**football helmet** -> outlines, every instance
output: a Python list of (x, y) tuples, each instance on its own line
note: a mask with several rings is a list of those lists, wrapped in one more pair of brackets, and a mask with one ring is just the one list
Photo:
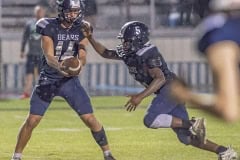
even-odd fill
[(58, 8), (58, 17), (59, 17), (61, 21), (66, 21), (68, 23), (73, 23), (77, 21), (82, 21), (84, 13), (84, 2), (83, 4), (82, 0), (58, 0), (56, 1)]
[(119, 57), (122, 57), (131, 55), (131, 54), (136, 52), (140, 49), (144, 47), (149, 41), (149, 30), (147, 26), (143, 23), (138, 21), (130, 21), (123, 25), (117, 37), (117, 38), (121, 40), (121, 44), (117, 46), (117, 52)]

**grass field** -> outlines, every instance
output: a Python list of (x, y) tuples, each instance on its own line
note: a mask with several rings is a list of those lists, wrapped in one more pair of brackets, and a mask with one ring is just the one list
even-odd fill
[[(162, 129), (154, 130), (145, 128), (142, 121), (147, 105), (151, 99), (146, 99), (136, 111), (131, 113), (125, 111), (122, 106), (124, 105), (127, 99), (124, 97), (93, 97), (92, 102), (95, 109), (95, 113), (98, 118), (104, 125), (107, 132), (112, 151), (115, 156), (118, 160), (218, 160), (215, 154), (193, 148), (189, 146), (185, 146), (179, 143), (171, 129)], [(31, 140), (25, 149), (23, 159), (26, 160), (103, 160), (102, 154), (99, 148), (95, 143), (89, 131), (73, 111), (68, 106), (63, 100), (55, 100), (51, 105), (40, 125), (35, 129)], [(19, 128), (28, 112), (29, 100), (16, 100), (6, 101), (0, 100), (0, 160), (9, 160), (12, 154), (16, 142), (16, 138)], [(190, 116), (204, 116), (207, 120), (208, 138), (223, 145), (227, 145), (231, 144), (237, 151), (240, 151), (240, 123), (232, 125), (223, 122), (198, 110), (189, 109)]]

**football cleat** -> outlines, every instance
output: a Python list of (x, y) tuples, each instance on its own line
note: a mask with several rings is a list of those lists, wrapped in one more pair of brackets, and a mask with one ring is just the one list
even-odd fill
[(192, 118), (191, 120), (193, 123), (191, 127), (189, 128), (190, 132), (194, 135), (199, 139), (201, 144), (205, 144), (206, 142), (206, 128), (205, 119), (203, 118)]
[(20, 95), (20, 99), (25, 99), (30, 98), (30, 95), (27, 93), (22, 93), (24, 94)]
[(222, 152), (218, 154), (218, 160), (237, 160), (238, 158), (237, 152), (235, 151), (229, 146), (226, 151)]
[(104, 160), (116, 160), (111, 154), (107, 156), (104, 156)]

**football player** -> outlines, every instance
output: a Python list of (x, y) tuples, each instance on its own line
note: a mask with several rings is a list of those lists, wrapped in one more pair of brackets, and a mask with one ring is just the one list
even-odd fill
[(206, 57), (212, 70), (216, 89), (216, 93), (211, 99), (203, 97), (201, 95), (193, 93), (185, 86), (179, 81), (173, 82), (173, 93), (178, 99), (186, 101), (201, 109), (212, 112), (228, 122), (236, 122), (240, 117), (239, 94), (239, 65), (240, 47), (239, 49), (240, 41), (240, 15), (236, 9), (240, 9), (240, 0), (211, 0), (210, 3), (210, 8), (212, 9), (213, 13), (206, 18), (199, 26), (200, 35), (198, 43), (198, 47), (200, 52)]
[(203, 118), (196, 118), (190, 119), (183, 103), (179, 103), (171, 98), (170, 91), (170, 83), (177, 77), (174, 73), (170, 71), (164, 59), (158, 50), (157, 47), (150, 43), (149, 38), (149, 32), (148, 28), (144, 23), (136, 21), (132, 21), (125, 24), (121, 29), (118, 37), (121, 41), (121, 44), (117, 46), (117, 50), (108, 49), (95, 39), (92, 34), (92, 26), (88, 23), (84, 23), (83, 32), (91, 44), (98, 54), (105, 58), (119, 60), (123, 61), (128, 68), (130, 75), (132, 75), (134, 79), (142, 84), (146, 88), (142, 92), (129, 96), (129, 100), (125, 106), (127, 111), (134, 111), (139, 105), (143, 99), (155, 93), (155, 97), (152, 101), (148, 109), (144, 118), (144, 125), (148, 128), (154, 129), (163, 128), (172, 128), (177, 135), (178, 139), (184, 144), (193, 146), (202, 149), (213, 152), (218, 154), (220, 160), (231, 160), (237, 156), (236, 152), (232, 148), (219, 145), (205, 139), (205, 123)]
[(43, 53), (43, 63), (39, 81), (32, 94), (30, 102), (30, 112), (20, 130), (17, 141), (15, 152), (12, 157), (12, 160), (20, 160), (22, 156), (22, 152), (30, 138), (33, 130), (39, 123), (43, 117), (47, 109), (55, 96), (60, 96), (64, 98), (85, 124), (91, 131), (92, 135), (96, 142), (102, 149), (105, 160), (115, 160), (110, 151), (106, 135), (103, 127), (93, 114), (93, 110), (88, 96), (79, 81), (78, 76), (70, 75), (67, 71), (66, 67), (62, 66), (61, 61), (65, 58), (71, 56), (78, 57), (83, 66), (86, 61), (86, 54), (85, 47), (87, 43), (87, 40), (84, 36), (81, 30), (81, 26), (83, 15), (83, 8), (80, 0), (57, 0), (58, 8), (58, 18), (44, 18), (39, 20), (36, 24), (36, 29), (37, 33), (41, 34), (41, 38)]
[[(36, 31), (35, 23), (40, 19), (44, 17), (45, 13), (45, 9), (43, 7), (39, 6), (35, 6), (34, 10), (34, 14), (35, 18), (27, 22), (24, 31), (21, 46), (21, 50), (20, 57), (23, 58), (26, 56), (26, 71), (25, 82), (23, 92), (21, 96), (19, 97), (22, 99), (29, 98), (32, 91), (32, 87), (33, 81), (37, 79), (39, 75), (41, 61), (41, 57), (42, 53), (40, 36)], [(28, 42), (29, 46), (28, 48), (29, 48), (27, 56), (25, 55), (25, 47)]]

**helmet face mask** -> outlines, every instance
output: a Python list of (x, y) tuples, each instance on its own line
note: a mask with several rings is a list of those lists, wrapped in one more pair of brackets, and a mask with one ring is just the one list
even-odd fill
[(119, 34), (117, 38), (121, 40), (120, 46), (119, 44), (117, 47), (117, 52), (120, 58), (121, 57), (130, 56), (137, 52), (139, 50), (143, 48), (148, 41), (149, 43), (149, 32), (148, 28), (144, 23), (136, 21), (133, 21), (126, 23), (121, 29)]
[(63, 12), (65, 21), (69, 23), (73, 23), (77, 20), (81, 13), (80, 7), (79, 9), (69, 9), (71, 10), (67, 9), (69, 10), (64, 10)]
[(68, 23), (72, 24), (77, 21), (80, 20), (80, 22), (83, 18), (83, 4), (81, 0), (57, 0), (58, 10), (58, 15), (61, 21), (64, 21)]

